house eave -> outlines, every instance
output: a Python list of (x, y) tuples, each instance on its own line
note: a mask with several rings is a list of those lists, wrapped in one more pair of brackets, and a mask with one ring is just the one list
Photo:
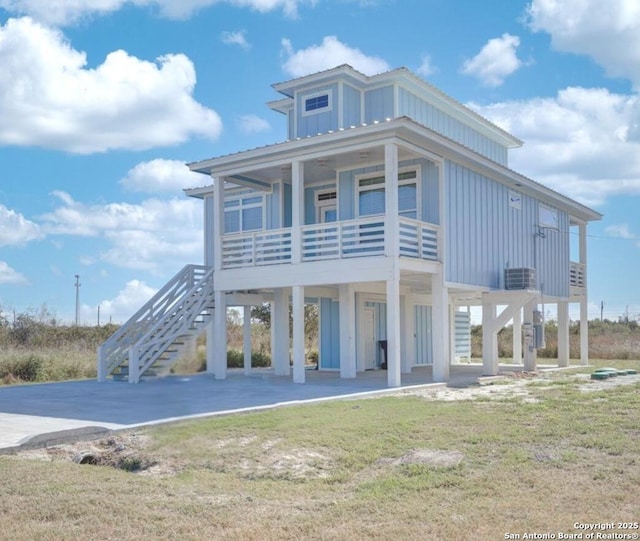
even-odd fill
[(404, 142), (422, 148), (438, 156), (461, 164), (498, 181), (514, 190), (529, 194), (548, 204), (566, 210), (574, 219), (588, 222), (602, 219), (602, 215), (594, 210), (546, 186), (485, 157), (470, 149), (416, 122), (407, 116), (396, 119), (283, 142), (238, 153), (187, 164), (191, 170), (216, 177), (234, 177), (255, 169), (264, 167), (285, 166), (295, 159), (308, 160), (344, 151), (348, 145), (376, 145), (395, 140), (400, 143)]

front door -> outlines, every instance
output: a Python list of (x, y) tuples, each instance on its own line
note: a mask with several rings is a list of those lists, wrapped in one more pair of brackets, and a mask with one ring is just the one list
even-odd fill
[(365, 370), (376, 369), (376, 353), (375, 330), (375, 310), (372, 308), (365, 308), (364, 313), (362, 333), (362, 358)]

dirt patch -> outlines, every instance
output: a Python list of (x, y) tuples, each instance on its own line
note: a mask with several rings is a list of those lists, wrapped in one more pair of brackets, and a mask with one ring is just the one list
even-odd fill
[(485, 385), (480, 385), (476, 384), (465, 387), (441, 387), (417, 389), (408, 391), (402, 391), (403, 394), (417, 395), (427, 400), (450, 401), (488, 399), (502, 400), (512, 398), (521, 398), (525, 401), (533, 402), (539, 400), (531, 396), (532, 395), (527, 388), (531, 380), (527, 378), (510, 378), (503, 381)]
[(400, 457), (396, 458), (383, 458), (377, 461), (380, 464), (387, 464), (397, 466), (403, 465), (420, 464), (441, 468), (451, 468), (459, 465), (464, 458), (463, 452), (455, 451), (448, 451), (428, 449), (413, 449)]
[(58, 462), (62, 461), (70, 462), (83, 466), (101, 466), (110, 467), (141, 475), (164, 475), (176, 472), (166, 464), (162, 465), (145, 451), (149, 441), (148, 436), (138, 433), (120, 433), (103, 439), (90, 442), (80, 442), (53, 446), (40, 449), (22, 451), (17, 454), (20, 458)]
[(210, 459), (209, 466), (220, 471), (233, 472), (245, 478), (273, 478), (299, 480), (315, 478), (327, 478), (335, 468), (335, 461), (331, 456), (319, 449), (297, 448), (282, 448), (280, 439), (272, 439), (261, 441), (256, 436), (240, 438), (227, 438), (223, 440), (218, 440), (214, 446), (220, 451)]
[(610, 389), (622, 385), (628, 385), (640, 383), (640, 374), (614, 377), (603, 380), (590, 380), (590, 374), (564, 374), (560, 375), (553, 373), (510, 372), (503, 374), (504, 380), (481, 385), (475, 384), (464, 387), (438, 387), (417, 389), (399, 392), (405, 395), (416, 395), (427, 400), (449, 401), (460, 400), (498, 400), (519, 399), (524, 402), (535, 403), (541, 400), (532, 393), (554, 388), (557, 383), (559, 377), (568, 380), (568, 384), (581, 391), (600, 391)]
[[(303, 480), (315, 478), (328, 478), (335, 469), (335, 460), (321, 450), (301, 448), (280, 448), (280, 440), (261, 440), (256, 436), (221, 439), (215, 442), (211, 456), (207, 457), (204, 467), (223, 472), (231, 472), (243, 478), (261, 478)], [(119, 469), (139, 475), (156, 476), (174, 475), (188, 467), (180, 459), (155, 456), (147, 450), (151, 439), (143, 433), (132, 433), (122, 432), (100, 440), (57, 445), (46, 448), (22, 451), (17, 453), (18, 458), (56, 462), (72, 462), (82, 467), (101, 466)]]

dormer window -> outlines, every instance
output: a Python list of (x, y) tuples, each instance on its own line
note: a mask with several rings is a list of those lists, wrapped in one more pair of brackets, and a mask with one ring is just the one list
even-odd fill
[(332, 109), (332, 97), (331, 92), (325, 91), (324, 92), (316, 93), (305, 96), (303, 100), (304, 107), (301, 115), (306, 116), (329, 111)]

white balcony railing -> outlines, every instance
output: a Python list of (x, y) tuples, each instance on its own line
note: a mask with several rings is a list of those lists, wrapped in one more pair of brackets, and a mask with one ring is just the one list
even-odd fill
[(287, 263), (291, 262), (291, 228), (286, 229), (261, 231), (225, 235), (222, 240), (222, 268), (233, 268), (268, 265)]
[[(336, 222), (307, 225), (300, 228), (300, 255), (303, 262), (383, 255), (385, 250), (385, 234), (384, 219), (379, 216), (368, 218)], [(222, 267), (226, 269), (244, 267), (290, 263), (292, 254), (292, 229), (284, 229), (225, 235), (222, 241)], [(439, 226), (407, 218), (400, 217), (398, 246), (400, 256), (437, 261), (439, 256)]]
[(570, 286), (574, 287), (585, 288), (585, 265), (577, 262), (572, 261), (570, 264), (569, 276), (570, 280)]

